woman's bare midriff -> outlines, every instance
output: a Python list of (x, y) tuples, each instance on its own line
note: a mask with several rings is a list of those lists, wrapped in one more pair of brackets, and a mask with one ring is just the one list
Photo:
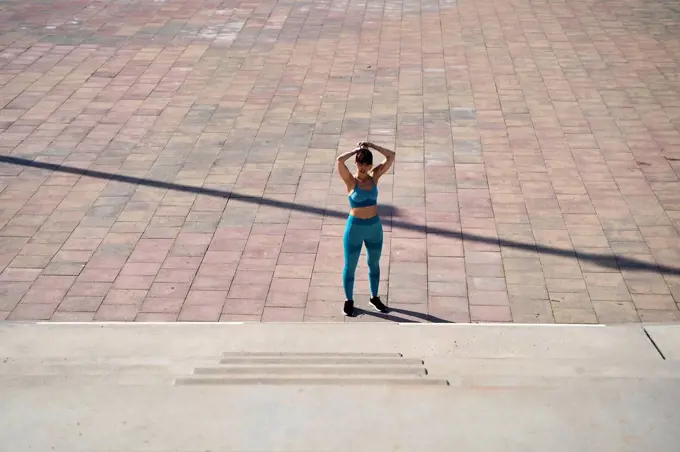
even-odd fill
[(359, 207), (350, 209), (350, 215), (359, 219), (368, 219), (374, 217), (378, 214), (378, 206), (369, 206), (367, 207)]

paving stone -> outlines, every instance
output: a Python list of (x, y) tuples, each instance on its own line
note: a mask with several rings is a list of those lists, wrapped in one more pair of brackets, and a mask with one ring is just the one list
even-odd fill
[(661, 310), (672, 311), (677, 309), (676, 303), (672, 296), (668, 295), (642, 294), (633, 294), (632, 296), (636, 309), (648, 311), (651, 310)]
[(234, 284), (243, 285), (268, 285), (271, 283), (273, 276), (273, 272), (267, 271), (242, 271), (237, 271), (233, 281)]
[(75, 312), (60, 311), (56, 311), (49, 320), (57, 322), (89, 322), (94, 320), (95, 313), (94, 311), (90, 312), (79, 311)]
[(522, 299), (526, 300), (541, 299), (549, 298), (549, 294), (545, 286), (541, 285), (508, 285), (507, 290), (508, 294), (510, 297), (518, 300)]
[(11, 313), (8, 317), (8, 320), (48, 320), (51, 318), (57, 307), (58, 303), (49, 302), (47, 303), (20, 303)]
[(304, 313), (304, 309), (300, 308), (286, 307), (265, 307), (262, 316), (262, 322), (299, 322), (303, 320)]
[(179, 313), (184, 303), (184, 298), (172, 297), (148, 297), (141, 303), (140, 312), (145, 313), (149, 312), (158, 313)]
[(670, 291), (666, 282), (662, 276), (657, 274), (653, 274), (638, 278), (628, 278), (623, 276), (629, 291), (632, 294), (637, 294), (646, 295), (644, 294), (670, 295)]
[(548, 299), (536, 299), (512, 298), (510, 304), (513, 320), (515, 323), (554, 323), (555, 321), (554, 315), (551, 303)]
[(310, 301), (306, 303), (304, 321), (312, 321), (320, 319), (339, 319), (339, 317), (345, 317), (342, 311), (344, 302)]
[(479, 305), (470, 305), (470, 317), (472, 322), (508, 322), (512, 321), (512, 316), (510, 306), (501, 306)]
[(593, 306), (597, 315), (598, 320), (600, 323), (611, 324), (622, 323), (639, 322), (640, 320), (634, 304), (632, 302), (624, 301), (593, 301)]
[(428, 304), (431, 309), (442, 311), (465, 312), (469, 312), (469, 303), (467, 297), (444, 297), (430, 296), (428, 299)]
[(112, 287), (112, 283), (98, 282), (84, 282), (76, 281), (70, 288), (68, 292), (68, 296), (92, 296), (94, 297), (99, 296), (104, 297)]
[(560, 293), (564, 292), (568, 293), (573, 292), (586, 292), (586, 282), (582, 279), (560, 279), (546, 278), (546, 285), (550, 293)]
[(607, 300), (632, 301), (629, 291), (621, 274), (596, 274), (589, 273), (584, 275), (590, 296), (592, 300)]
[[(153, 312), (140, 312), (135, 315), (134, 322), (176, 322), (178, 319), (178, 313)], [(129, 318), (125, 318), (124, 320), (129, 320)]]
[(586, 292), (570, 292), (564, 293), (554, 292), (550, 292), (550, 300), (553, 306), (553, 309), (559, 308), (564, 309), (592, 309), (592, 303), (589, 294)]
[(104, 298), (103, 296), (67, 296), (62, 300), (57, 309), (58, 312), (96, 312), (99, 307), (102, 303)]
[[(423, 302), (421, 300), (427, 299), (428, 293), (428, 288), (395, 288), (388, 291), (390, 300), (400, 303), (410, 303), (414, 304)], [(324, 299), (343, 299), (342, 288), (338, 288), (332, 294), (336, 296)], [(312, 297), (312, 292), (310, 291), (309, 299), (316, 299)], [(431, 292), (437, 292), (437, 289), (436, 289)]]
[(33, 289), (65, 290), (65, 291), (71, 288), (75, 280), (75, 276), (60, 276), (40, 275), (35, 281), (31, 287)]
[(194, 279), (196, 272), (195, 270), (171, 269), (161, 269), (156, 276), (155, 281), (158, 282), (170, 282), (187, 283), (191, 283)]
[(162, 263), (162, 268), (173, 269), (182, 269), (187, 270), (198, 269), (202, 261), (202, 257), (180, 256), (176, 257), (169, 257)]
[(11, 268), (6, 268), (0, 275), (0, 281), (19, 282), (33, 282), (41, 275), (42, 271), (39, 269)]
[(53, 262), (52, 262), (46, 266), (42, 273), (44, 275), (56, 275), (69, 276), (67, 275), (75, 276), (79, 275), (85, 267), (84, 263)]
[(122, 268), (120, 272), (120, 276), (154, 276), (158, 273), (162, 263), (143, 263), (127, 262)]
[(150, 289), (154, 281), (155, 276), (127, 276), (119, 275), (115, 280), (113, 286), (116, 289), (131, 289), (146, 290)]
[(556, 323), (565, 324), (594, 324), (598, 323), (598, 319), (593, 309), (573, 308), (566, 308), (558, 307), (553, 305), (553, 314)]
[(2, 281), (0, 284), (0, 310), (5, 311), (10, 311), (16, 307), (19, 302), (29, 290), (31, 286), (31, 282)]
[(47, 289), (44, 287), (36, 287), (34, 284), (21, 299), (21, 304), (59, 304), (67, 293), (68, 289)]
[(220, 318), (220, 322), (260, 322), (262, 317), (261, 315), (251, 315), (229, 314), (223, 314)]
[(232, 298), (228, 298), (225, 303), (222, 310), (223, 315), (244, 315), (261, 316), (264, 308), (265, 302), (264, 298), (258, 299)]
[(269, 291), (269, 285), (243, 284), (232, 284), (229, 290), (228, 298), (260, 299), (265, 300)]
[(228, 291), (224, 290), (198, 290), (192, 287), (185, 300), (185, 307), (209, 305), (214, 306), (219, 305), (221, 311), (227, 297)]
[(505, 278), (472, 277), (467, 278), (468, 288), (469, 291), (506, 291), (506, 285)]
[(275, 278), (311, 278), (313, 269), (313, 265), (276, 265), (274, 275)]
[(470, 290), (469, 295), (469, 299), (470, 305), (509, 305), (509, 299), (508, 295), (505, 291), (501, 291), (475, 290)]
[(104, 299), (103, 305), (124, 305), (139, 306), (146, 297), (148, 292), (147, 290), (112, 289), (107, 294)]
[(466, 273), (465, 270), (465, 263), (462, 258), (446, 257), (438, 257), (432, 256), (428, 258), (426, 270), (428, 281), (464, 281)]
[(111, 282), (115, 281), (120, 271), (118, 268), (89, 268), (86, 266), (80, 273), (78, 277), (78, 282)]
[(453, 311), (449, 311), (429, 310), (428, 320), (433, 323), (470, 323), (470, 317), (469, 313), (457, 312)]
[(181, 321), (219, 321), (221, 315), (222, 305), (197, 305), (195, 306), (185, 306), (180, 312), (178, 320)]
[(148, 293), (149, 297), (178, 298), (184, 300), (189, 292), (190, 287), (190, 283), (178, 283), (154, 282), (151, 287)]
[(676, 322), (680, 321), (680, 310), (676, 309), (670, 310), (662, 310), (654, 309), (650, 310), (646, 309), (638, 309), (637, 311), (641, 321), (648, 323), (657, 323)]
[(392, 259), (396, 262), (426, 262), (426, 242), (422, 239), (393, 238), (391, 242), (391, 253)]
[(97, 311), (94, 317), (94, 321), (133, 321), (137, 315), (138, 311), (138, 306), (129, 304), (115, 304), (111, 305), (102, 305)]
[(256, 259), (244, 258), (239, 261), (238, 266), (239, 270), (267, 271), (275, 271), (277, 263), (277, 259)]

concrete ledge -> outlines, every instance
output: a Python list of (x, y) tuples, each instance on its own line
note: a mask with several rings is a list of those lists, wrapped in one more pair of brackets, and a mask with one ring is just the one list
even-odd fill
[[(200, 450), (236, 451), (241, 450), (290, 451), (298, 450), (407, 451), (538, 451), (566, 452), (677, 451), (680, 395), (680, 361), (664, 360), (641, 326), (420, 325), (376, 324), (107, 324), (0, 323), (0, 404), (5, 422), (0, 423), (2, 442), (11, 451), (52, 450), (59, 452), (127, 451), (184, 452)], [(250, 373), (201, 371), (226, 360), (246, 357)], [(287, 357), (283, 373), (256, 363), (279, 361)], [(376, 362), (394, 362), (379, 373), (373, 371)], [(668, 335), (656, 331), (661, 342), (672, 341), (676, 330)], [(345, 364), (328, 369), (328, 362)], [(346, 364), (354, 359), (364, 364)]]
[(660, 356), (640, 325), (605, 326), (576, 326), (497, 324), (341, 324), (297, 324), (146, 323), (23, 323), (1, 322), (0, 327), (0, 355), (8, 357), (24, 357), (28, 350), (33, 357), (66, 357), (76, 359), (90, 356), (105, 357), (143, 357), (181, 359), (219, 358), (224, 352), (346, 353), (351, 352), (374, 353), (401, 353), (405, 357), (421, 359), (432, 356), (445, 356), (459, 358), (524, 358), (557, 359), (658, 360)]

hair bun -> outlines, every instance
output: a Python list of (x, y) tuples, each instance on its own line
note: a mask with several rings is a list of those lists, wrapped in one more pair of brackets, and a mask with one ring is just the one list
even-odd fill
[(366, 147), (362, 147), (355, 155), (355, 162), (360, 163), (372, 165), (373, 163), (373, 156), (371, 151)]

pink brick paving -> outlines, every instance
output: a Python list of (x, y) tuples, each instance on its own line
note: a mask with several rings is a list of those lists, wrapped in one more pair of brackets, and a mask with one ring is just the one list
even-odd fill
[[(394, 173), (384, 177), (380, 187), (386, 240), (382, 262), (384, 298), (394, 310), (389, 319), (365, 315), (347, 321), (405, 321), (590, 323), (680, 321), (680, 51), (679, 14), (670, 1), (619, 0), (552, 2), (534, 0), (388, 1), (223, 1), (179, 0), (97, 1), (38, 0), (0, 4), (0, 194), (0, 319), (80, 321), (341, 321), (341, 237), (347, 202), (335, 170), (335, 156), (364, 138), (397, 149)], [(358, 269), (358, 305), (368, 296), (365, 263)]]

